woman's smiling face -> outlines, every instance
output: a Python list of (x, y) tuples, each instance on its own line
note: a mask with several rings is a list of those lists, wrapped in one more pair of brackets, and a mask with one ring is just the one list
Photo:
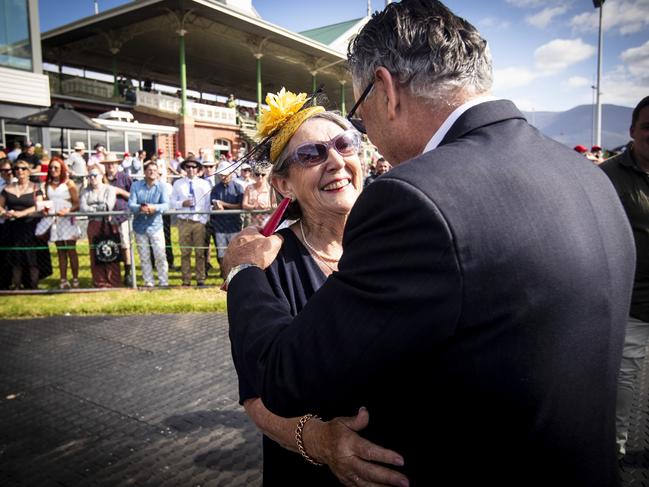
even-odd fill
[[(357, 150), (353, 150), (351, 154), (342, 156), (333, 146), (327, 148), (327, 161), (306, 168), (297, 161), (289, 162), (288, 177), (284, 178), (278, 176), (276, 182), (278, 188), (283, 195), (292, 194), (297, 200), (304, 216), (319, 219), (331, 213), (347, 215), (355, 202), (362, 188), (362, 172)], [(331, 140), (345, 132), (343, 128), (329, 120), (315, 118), (307, 121), (298, 129), (290, 141), (287, 149), (290, 159), (296, 148), (308, 143), (323, 143), (328, 144)]]

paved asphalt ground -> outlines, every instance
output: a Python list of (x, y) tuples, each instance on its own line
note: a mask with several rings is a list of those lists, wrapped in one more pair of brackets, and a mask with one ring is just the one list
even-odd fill
[[(236, 377), (231, 363), (226, 318), (223, 314), (198, 314), (194, 315), (159, 315), (120, 317), (65, 317), (0, 322), (0, 486), (67, 486), (261, 486), (260, 438), (237, 402)], [(622, 486), (649, 486), (649, 375), (644, 368), (627, 455), (620, 463)]]

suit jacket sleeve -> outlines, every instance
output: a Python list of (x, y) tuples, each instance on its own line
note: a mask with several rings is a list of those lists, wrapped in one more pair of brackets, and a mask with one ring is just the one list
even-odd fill
[(284, 305), (274, 294), (262, 271), (254, 268), (244, 270), (231, 282), (228, 293), (230, 332), (235, 360), (243, 360), (247, 369), (257, 371), (258, 388), (267, 407), (281, 416), (293, 416), (310, 412), (340, 411), (341, 404), (357, 407), (364, 404), (366, 389), (395, 367), (416, 354), (425, 353), (452, 335), (459, 319), (462, 281), (451, 230), (434, 202), (414, 186), (405, 181), (384, 176), (366, 189), (359, 198), (348, 219), (343, 243), (344, 253), (337, 272), (332, 275), (296, 317), (292, 318)]

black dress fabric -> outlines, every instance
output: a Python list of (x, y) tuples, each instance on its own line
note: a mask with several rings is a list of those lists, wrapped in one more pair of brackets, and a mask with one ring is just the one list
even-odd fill
[[(285, 240), (276, 260), (266, 271), (266, 275), (275, 295), (282, 300), (294, 317), (301, 310), (312, 295), (325, 281), (326, 277), (308, 251), (290, 229), (283, 229), (278, 232)], [(327, 467), (311, 465), (298, 454), (285, 449), (264, 435), (263, 440), (263, 487), (278, 486), (324, 486), (339, 485), (338, 481)], [(238, 367), (240, 401), (261, 395), (254, 386), (254, 373), (249, 375)]]
[[(4, 224), (4, 246), (14, 248), (7, 252), (8, 263), (13, 267), (22, 266), (22, 278), (24, 287), (36, 289), (38, 282), (30, 282), (29, 267), (37, 267), (39, 271), (39, 281), (52, 274), (52, 268), (50, 254), (47, 244), (40, 241), (35, 237), (35, 229), (40, 218), (25, 217), (14, 219), (6, 220)], [(3, 189), (2, 195), (5, 199), (5, 209), (19, 211), (35, 206), (35, 198), (43, 193), (39, 190), (26, 193), (19, 197)]]

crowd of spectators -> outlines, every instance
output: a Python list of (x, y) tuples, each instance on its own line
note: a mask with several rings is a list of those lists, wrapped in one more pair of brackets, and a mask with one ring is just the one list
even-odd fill
[[(154, 286), (153, 269), (157, 270), (159, 286), (168, 287), (170, 271), (180, 271), (182, 286), (204, 286), (212, 269), (211, 260), (215, 257), (220, 271), (224, 248), (238, 231), (249, 224), (262, 225), (275, 205), (275, 197), (268, 179), (268, 170), (260, 165), (243, 164), (237, 168), (230, 151), (214, 158), (212, 151), (201, 148), (184, 155), (178, 150), (167, 160), (163, 148), (150, 155), (143, 149), (131, 153), (108, 153), (102, 144), (96, 144), (89, 153), (82, 141), (76, 141), (68, 157), (52, 156), (30, 141), (16, 145), (7, 153), (0, 151), (0, 245), (0, 289), (36, 289), (40, 280), (53, 274), (48, 244), (56, 247), (60, 290), (74, 289), (80, 286), (77, 240), (87, 237), (90, 248), (89, 257), (93, 288), (133, 285), (130, 244), (135, 241), (145, 288)], [(119, 262), (98, 262), (93, 249), (93, 241), (107, 232), (118, 234), (121, 249)], [(377, 153), (365, 169), (365, 186), (392, 167)], [(178, 226), (180, 266), (175, 265), (170, 228)], [(86, 215), (96, 212), (122, 212), (117, 215)], [(244, 210), (238, 214), (229, 212), (219, 215), (222, 210)]]
[[(103, 145), (97, 144), (89, 155), (83, 142), (76, 142), (72, 153), (65, 159), (56, 154), (51, 160), (46, 153), (36, 154), (34, 145), (28, 142), (22, 146), (18, 144), (10, 153), (0, 152), (0, 246), (4, 250), (0, 255), (0, 289), (36, 289), (40, 280), (52, 274), (48, 244), (53, 243), (57, 250), (60, 290), (79, 288), (79, 257), (77, 251), (77, 240), (86, 237), (90, 246), (89, 257), (93, 288), (131, 286), (133, 282), (130, 243), (134, 240), (138, 251), (144, 287), (154, 286), (153, 267), (157, 270), (159, 286), (168, 287), (169, 270), (180, 271), (184, 287), (192, 285), (192, 271), (196, 286), (205, 286), (213, 248), (219, 264), (228, 238), (250, 222), (250, 214), (217, 214), (222, 210), (242, 210), (244, 194), (248, 195), (246, 205), (247, 210), (270, 210), (272, 205), (266, 170), (253, 170), (249, 164), (235, 170), (231, 153), (221, 155), (218, 168), (211, 151), (201, 148), (185, 157), (178, 151), (167, 161), (161, 148), (150, 156), (143, 150), (121, 156), (107, 152)], [(108, 232), (118, 234), (121, 248), (119, 261), (99, 262), (93, 248), (95, 239)], [(181, 266), (175, 267), (171, 236), (172, 225), (178, 226)], [(254, 214), (254, 223), (262, 223), (266, 216)], [(91, 215), (97, 212), (121, 212), (116, 215)], [(190, 261), (194, 253), (194, 266)]]

